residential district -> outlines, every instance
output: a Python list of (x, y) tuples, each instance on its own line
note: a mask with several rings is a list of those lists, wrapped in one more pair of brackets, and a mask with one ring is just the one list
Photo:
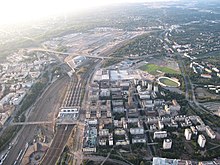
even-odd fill
[[(34, 44), (17, 49), (2, 60), (0, 66), (0, 165), (19, 165), (40, 164), (44, 165), (67, 164), (79, 165), (83, 164), (144, 165), (220, 165), (220, 126), (219, 122), (220, 110), (220, 99), (219, 32), (219, 20), (212, 20), (210, 15), (219, 14), (219, 8), (215, 11), (191, 1), (180, 5), (168, 4), (147, 6), (143, 5), (121, 7), (118, 11), (102, 13), (103, 17), (97, 18), (98, 14), (93, 17), (83, 16), (71, 24), (67, 21), (60, 20), (60, 29), (56, 29), (57, 23), (48, 24), (34, 28), (42, 32), (45, 38)], [(55, 34), (50, 36), (51, 28)], [(57, 34), (61, 28), (63, 33)]]

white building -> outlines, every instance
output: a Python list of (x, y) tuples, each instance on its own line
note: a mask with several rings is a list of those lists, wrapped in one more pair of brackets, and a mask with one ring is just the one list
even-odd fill
[(205, 67), (205, 71), (209, 73), (213, 73), (212, 72), (210, 69), (206, 68)]
[(172, 145), (172, 140), (170, 139), (164, 139), (163, 144), (163, 149), (171, 149)]
[(112, 146), (113, 144), (113, 135), (111, 134), (109, 134), (109, 145)]
[(138, 92), (140, 99), (144, 99), (142, 100), (146, 99), (150, 99), (150, 95), (148, 91), (141, 91), (139, 92)]
[(123, 129), (117, 128), (119, 129), (115, 129), (114, 131), (116, 135), (125, 135), (126, 133), (127, 132)]
[(146, 143), (146, 139), (144, 134), (140, 135), (134, 135), (132, 138), (132, 144), (139, 143)]
[(217, 68), (212, 68), (212, 70), (218, 73), (219, 73), (219, 69)]
[(79, 65), (86, 60), (86, 57), (84, 56), (78, 56), (74, 58), (73, 57), (73, 61), (75, 65)]
[(130, 132), (132, 135), (143, 134), (144, 134), (144, 128), (143, 127), (140, 127), (136, 128), (130, 128)]
[(184, 134), (186, 139), (187, 140), (191, 140), (192, 133), (191, 129), (187, 128), (187, 130), (186, 128)]
[(201, 77), (211, 79), (213, 77), (209, 74), (201, 74)]
[(109, 129), (100, 129), (99, 132), (99, 136), (108, 136), (109, 134)]
[(105, 139), (99, 139), (99, 145), (101, 146), (105, 146), (107, 144), (107, 140)]
[(158, 123), (158, 127), (160, 130), (164, 128), (164, 125), (159, 119)]
[(79, 110), (75, 108), (62, 108), (58, 115), (58, 118), (65, 118), (65, 117), (74, 119), (74, 120), (78, 118), (79, 112)]
[(153, 87), (151, 83), (148, 83), (147, 91), (148, 89), (148, 91), (152, 91), (152, 87)]
[(198, 131), (202, 131), (201, 132), (206, 130), (206, 129), (205, 125), (197, 125), (196, 128)]
[(206, 126), (206, 132), (208, 136), (212, 139), (215, 139), (216, 137), (216, 135), (214, 131), (208, 126)]
[(167, 136), (167, 131), (157, 131), (155, 132), (154, 133), (154, 138), (153, 136), (154, 139), (159, 138), (166, 138)]
[(190, 126), (190, 128), (193, 134), (197, 135), (198, 134), (198, 130), (193, 126)]
[(159, 85), (155, 85), (154, 88), (154, 92), (158, 92), (159, 91), (158, 86)]
[(14, 93), (10, 93), (8, 94), (1, 99), (0, 102), (0, 106), (3, 110), (3, 106), (6, 104), (9, 104), (10, 99), (16, 94)]
[(197, 141), (200, 147), (203, 148), (205, 147), (206, 139), (204, 135), (200, 134), (198, 137), (198, 141)]

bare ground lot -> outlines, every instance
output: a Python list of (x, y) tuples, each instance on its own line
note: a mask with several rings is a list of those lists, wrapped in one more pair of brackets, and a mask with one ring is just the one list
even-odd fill
[(207, 91), (209, 90), (202, 88), (196, 88), (195, 91), (196, 97), (198, 100), (199, 101), (214, 100), (220, 99), (220, 96), (218, 95), (213, 94)]

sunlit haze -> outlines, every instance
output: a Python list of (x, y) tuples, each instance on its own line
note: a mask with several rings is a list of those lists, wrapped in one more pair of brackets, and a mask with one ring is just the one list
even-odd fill
[[(31, 20), (41, 19), (46, 17), (49, 16), (57, 14), (63, 14), (71, 11), (72, 12), (76, 12), (84, 10), (89, 8), (102, 6), (103, 5), (107, 5), (115, 3), (134, 2), (138, 2), (151, 1), (153, 0), (79, 0), (81, 1), (75, 0), (6, 0), (0, 2), (0, 25), (5, 24), (9, 24), (23, 22)], [(156, 1), (160, 1), (162, 0), (158, 0)]]

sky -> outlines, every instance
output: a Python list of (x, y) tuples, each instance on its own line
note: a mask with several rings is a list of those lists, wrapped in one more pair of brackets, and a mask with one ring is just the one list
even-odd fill
[(14, 24), (27, 21), (40, 19), (57, 14), (62, 14), (70, 12), (77, 12), (85, 10), (89, 8), (96, 7), (98, 7), (115, 3), (132, 3), (136, 2), (157, 1), (170, 1), (168, 0), (0, 0), (0, 25), (10, 24)]

